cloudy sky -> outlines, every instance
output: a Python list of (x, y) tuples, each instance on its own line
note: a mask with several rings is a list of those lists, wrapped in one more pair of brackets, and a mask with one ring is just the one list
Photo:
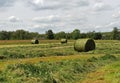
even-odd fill
[(116, 27), (120, 28), (120, 0), (0, 0), (0, 32), (1, 30), (14, 31), (20, 29), (24, 29), (24, 30), (36, 32), (43, 33), (49, 29), (52, 29), (54, 33), (55, 32), (59, 32), (62, 31), (69, 32), (73, 31), (75, 29), (80, 29), (81, 32), (95, 31), (102, 32), (106, 31), (110, 31), (114, 28), (112, 27)]

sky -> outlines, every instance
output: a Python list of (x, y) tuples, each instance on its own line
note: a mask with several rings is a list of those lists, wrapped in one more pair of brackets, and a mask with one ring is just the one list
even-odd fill
[(44, 33), (48, 30), (51, 29), (56, 33), (62, 31), (68, 32), (72, 32), (74, 29), (78, 29), (82, 32), (88, 32), (92, 31), (101, 32), (107, 32), (112, 31), (114, 27), (118, 27), (119, 30), (120, 28), (120, 0), (0, 0), (0, 31), (4, 30), (9, 31), (14, 31), (20, 29), (26, 30), (31, 32), (35, 32)]

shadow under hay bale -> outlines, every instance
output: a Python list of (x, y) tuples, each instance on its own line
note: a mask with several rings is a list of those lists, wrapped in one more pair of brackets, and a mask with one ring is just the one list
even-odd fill
[(95, 43), (93, 39), (79, 39), (75, 41), (74, 46), (74, 50), (80, 52), (87, 52), (95, 49), (96, 45), (95, 47)]
[(0, 54), (0, 59), (5, 59), (6, 57), (5, 56), (1, 56)]
[(67, 43), (67, 39), (61, 39), (61, 44)]
[(39, 44), (39, 40), (35, 39), (30, 41), (32, 42), (30, 43), (35, 44)]

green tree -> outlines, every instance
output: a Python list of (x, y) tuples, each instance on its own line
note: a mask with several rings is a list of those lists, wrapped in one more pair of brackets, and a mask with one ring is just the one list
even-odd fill
[(117, 27), (114, 27), (113, 31), (112, 32), (112, 39), (115, 40), (119, 40), (120, 38), (119, 37), (120, 33)]
[(54, 34), (52, 30), (51, 29), (47, 31), (46, 30), (46, 35), (47, 39), (54, 39)]
[(95, 32), (93, 38), (97, 40), (100, 39), (102, 39), (102, 34), (100, 32), (96, 32), (96, 34)]
[(103, 32), (102, 35), (102, 39), (105, 40), (111, 40), (112, 39), (112, 35), (111, 32)]
[(15, 39), (21, 39), (19, 40), (26, 39), (27, 39), (28, 34), (29, 33), (23, 30), (16, 30), (16, 32), (14, 34)]
[(28, 34), (30, 35), (29, 39), (38, 39), (39, 37), (39, 33), (35, 32), (32, 32)]
[(88, 32), (87, 35), (88, 38), (94, 38), (95, 31), (91, 31), (93, 32)]
[(80, 36), (80, 38), (86, 38), (87, 37), (86, 33), (81, 33)]
[(76, 39), (80, 38), (80, 30), (79, 29), (75, 29), (71, 34), (72, 34), (72, 39)]
[(59, 32), (55, 34), (55, 39), (67, 38), (66, 37), (66, 33), (63, 31)]
[(72, 39), (72, 34), (70, 33), (66, 33), (67, 40), (68, 39)]
[(9, 40), (10, 39), (10, 35), (9, 32), (5, 31), (1, 31), (0, 34), (0, 39), (3, 40)]
[(27, 31), (21, 30), (17, 30), (14, 32), (12, 32), (11, 38), (14, 39), (22, 40), (27, 39), (31, 39), (36, 38), (40, 35), (36, 32), (31, 32), (31, 33)]

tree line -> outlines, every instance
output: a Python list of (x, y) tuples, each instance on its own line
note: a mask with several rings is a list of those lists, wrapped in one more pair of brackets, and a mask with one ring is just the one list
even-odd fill
[(94, 31), (85, 33), (81, 33), (79, 29), (76, 29), (74, 30), (70, 33), (66, 33), (63, 31), (57, 33), (53, 33), (53, 31), (51, 30), (46, 31), (46, 35), (45, 33), (47, 39), (62, 39), (60, 38), (72, 39), (87, 38), (91, 38), (97, 40), (102, 40), (100, 39), (107, 40), (120, 40), (120, 29), (119, 29), (116, 27), (115, 26), (111, 32), (96, 32)]
[(60, 38), (72, 39), (87, 38), (92, 38), (96, 40), (104, 39), (104, 40), (108, 39), (106, 40), (120, 40), (120, 30), (116, 27), (115, 26), (111, 32), (96, 32), (94, 31), (85, 33), (81, 33), (79, 29), (75, 29), (71, 32), (67, 33), (63, 31), (61, 31), (57, 33), (54, 33), (50, 28), (49, 30), (44, 33), (46, 34), (40, 34), (36, 32), (31, 32), (23, 30), (9, 31), (0, 31), (0, 40), (19, 40), (34, 39), (62, 39)]
[(38, 36), (40, 35), (36, 32), (30, 32), (23, 30), (17, 30), (15, 31), (0, 31), (0, 40), (22, 40), (31, 39)]

